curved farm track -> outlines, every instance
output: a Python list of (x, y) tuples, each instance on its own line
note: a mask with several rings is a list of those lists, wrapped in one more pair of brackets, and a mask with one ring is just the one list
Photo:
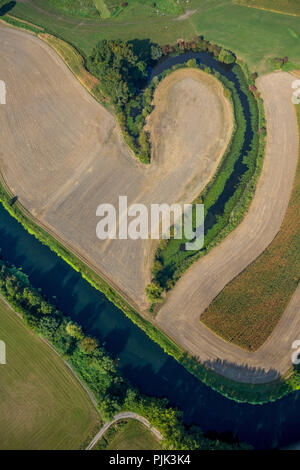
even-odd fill
[[(135, 202), (151, 203), (188, 201), (198, 194), (213, 172), (230, 138), (232, 127), (232, 114), (229, 104), (224, 98), (221, 86), (212, 78), (200, 72), (196, 78), (195, 71), (176, 72), (178, 79), (165, 92), (163, 87), (156, 92), (168, 97), (155, 111), (159, 114), (167, 133), (162, 134), (156, 124), (160, 119), (153, 117), (149, 122), (157, 153), (148, 169), (132, 158), (111, 115), (94, 101), (75, 79), (62, 61), (46, 44), (25, 33), (0, 26), (0, 52), (8, 94), (7, 105), (1, 108), (0, 123), (3, 133), (0, 157), (1, 170), (7, 183), (23, 204), (37, 219), (82, 256), (97, 271), (101, 273), (142, 311), (145, 307), (144, 288), (150, 278), (150, 267), (153, 244), (149, 241), (112, 240), (100, 243), (95, 234), (97, 204), (108, 202), (118, 206), (118, 195), (128, 194), (128, 204)], [(263, 347), (254, 353), (247, 352), (218, 338), (199, 321), (199, 316), (226, 284), (236, 276), (261, 254), (278, 233), (289, 201), (298, 155), (298, 134), (294, 110), (290, 100), (293, 77), (280, 71), (260, 78), (259, 86), (265, 101), (268, 123), (268, 142), (262, 173), (254, 200), (244, 221), (224, 242), (191, 267), (174, 288), (155, 320), (156, 324), (179, 344), (214, 370), (237, 381), (261, 383), (271, 381), (290, 367), (290, 351), (292, 340), (300, 338), (300, 317), (296, 315), (300, 302), (299, 288), (278, 326)], [(180, 133), (180, 140), (168, 139), (172, 130)], [(177, 156), (170, 161), (170, 150)], [(189, 135), (191, 143), (187, 142), (185, 134)]]

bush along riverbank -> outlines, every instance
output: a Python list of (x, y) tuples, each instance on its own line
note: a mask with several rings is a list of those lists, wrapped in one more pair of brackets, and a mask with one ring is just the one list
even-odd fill
[(166, 399), (158, 399), (140, 394), (138, 390), (132, 387), (121, 375), (116, 361), (112, 359), (104, 348), (100, 346), (95, 338), (85, 335), (80, 325), (73, 322), (44, 297), (41, 291), (32, 287), (26, 274), (14, 267), (8, 265), (0, 259), (0, 293), (16, 312), (20, 314), (29, 328), (48, 341), (69, 364), (83, 382), (94, 395), (102, 418), (108, 420), (121, 411), (134, 411), (148, 419), (154, 426), (158, 428), (164, 437), (162, 444), (164, 448), (185, 450), (200, 449), (247, 449), (251, 447), (238, 443), (236, 439), (229, 443), (215, 437), (214, 439), (208, 438), (198, 427), (194, 426), (187, 428), (183, 424), (181, 412), (170, 407)]
[[(261, 404), (278, 399), (287, 394), (300, 389), (299, 375), (296, 370), (292, 371), (288, 379), (283, 379), (270, 384), (260, 385), (253, 385), (236, 383), (217, 374), (203, 366), (197, 359), (184, 352), (181, 348), (150, 322), (143, 318), (126, 300), (83, 261), (41, 226), (20, 203), (0, 177), (0, 200), (4, 207), (29, 233), (33, 235), (43, 244), (47, 246), (67, 263), (95, 288), (100, 291), (134, 323), (140, 328), (169, 355), (182, 365), (191, 373), (207, 385), (227, 398), (240, 402), (246, 402), (254, 404)], [(250, 195), (255, 188), (255, 183), (260, 171), (259, 159), (253, 176), (254, 177), (247, 187)], [(263, 106), (259, 101), (260, 113), (260, 127), (263, 133)], [(169, 54), (174, 54), (174, 46), (165, 46), (162, 53)], [(251, 199), (245, 190), (243, 196), (246, 202), (250, 204)], [(200, 38), (199, 41), (209, 47), (207, 42)], [(176, 47), (181, 51), (183, 46), (179, 43)], [(260, 153), (261, 162), (263, 155), (263, 150), (261, 146)], [(233, 224), (235, 211), (233, 210), (231, 216)], [(246, 212), (247, 206), (243, 206), (241, 198), (240, 203)], [(247, 72), (246, 65), (240, 64), (243, 68)], [(253, 84), (255, 77), (250, 77)], [(235, 210), (239, 209), (238, 203)], [(230, 225), (225, 228), (229, 230)]]

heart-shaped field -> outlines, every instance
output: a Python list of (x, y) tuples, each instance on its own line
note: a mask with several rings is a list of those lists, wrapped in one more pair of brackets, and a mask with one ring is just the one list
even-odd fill
[(36, 38), (22, 32), (0, 26), (0, 50), (8, 96), (7, 103), (1, 110), (0, 120), (2, 131), (2, 151), (0, 164), (5, 181), (24, 206), (49, 230), (86, 260), (97, 271), (143, 311), (147, 306), (144, 290), (151, 278), (151, 266), (157, 241), (145, 240), (98, 240), (96, 236), (96, 207), (102, 203), (110, 203), (117, 207), (119, 195), (128, 196), (128, 205), (138, 202), (148, 205), (155, 203), (191, 202), (200, 192), (212, 176), (230, 140), (233, 126), (232, 107), (217, 79), (199, 70), (193, 69), (184, 69), (174, 72), (162, 81), (156, 90), (154, 100), (155, 106), (147, 125), (150, 132), (153, 150), (152, 162), (148, 167), (134, 159), (127, 147), (113, 117), (89, 95), (73, 76), (62, 61), (50, 47)]

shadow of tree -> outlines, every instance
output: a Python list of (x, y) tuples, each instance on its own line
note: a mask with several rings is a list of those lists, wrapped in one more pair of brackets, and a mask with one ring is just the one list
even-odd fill
[(214, 361), (206, 361), (203, 363), (205, 367), (214, 371), (219, 374), (227, 377), (236, 381), (246, 383), (264, 383), (274, 381), (280, 379), (280, 374), (277, 370), (272, 368), (268, 369), (268, 370), (262, 367), (252, 367), (246, 364), (244, 365), (239, 365), (235, 363), (225, 360), (218, 359)]
[(15, 7), (16, 3), (16, 1), (11, 1), (3, 5), (0, 9), (0, 16), (4, 16), (6, 14)]

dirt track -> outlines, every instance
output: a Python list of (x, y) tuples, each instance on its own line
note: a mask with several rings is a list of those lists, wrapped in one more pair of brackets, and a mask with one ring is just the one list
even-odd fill
[(268, 125), (268, 141), (262, 173), (255, 196), (247, 216), (237, 229), (220, 245), (191, 267), (177, 284), (159, 313), (156, 320), (158, 326), (188, 351), (218, 372), (234, 380), (257, 383), (267, 382), (285, 373), (291, 366), (291, 346), (294, 340), (300, 339), (300, 287), (298, 288), (281, 320), (272, 334), (263, 346), (256, 352), (248, 352), (226, 342), (209, 331), (199, 320), (200, 315), (227, 283), (235, 277), (260, 255), (279, 231), (289, 200), (298, 157), (298, 133), (294, 108), (291, 101), (293, 76), (284, 72), (278, 72), (260, 78), (258, 84), (264, 98)]
[(27, 209), (47, 227), (84, 256), (91, 265), (113, 283), (117, 288), (142, 309), (146, 307), (144, 289), (150, 278), (151, 255), (154, 243), (149, 240), (115, 240), (101, 241), (96, 238), (96, 207), (102, 203), (110, 203), (118, 207), (118, 195), (128, 195), (128, 206), (134, 202), (151, 203), (190, 201), (199, 193), (213, 172), (229, 141), (232, 129), (232, 113), (230, 104), (224, 97), (222, 87), (217, 80), (200, 71), (188, 69), (177, 71), (158, 87), (156, 99), (159, 103), (149, 123), (155, 150), (152, 164), (146, 167), (132, 157), (124, 143), (113, 117), (91, 97), (75, 79), (63, 62), (49, 46), (36, 38), (25, 33), (0, 25), (1, 78), (7, 84), (7, 104), (0, 109), (1, 148), (0, 155), (0, 168), (8, 185)]

